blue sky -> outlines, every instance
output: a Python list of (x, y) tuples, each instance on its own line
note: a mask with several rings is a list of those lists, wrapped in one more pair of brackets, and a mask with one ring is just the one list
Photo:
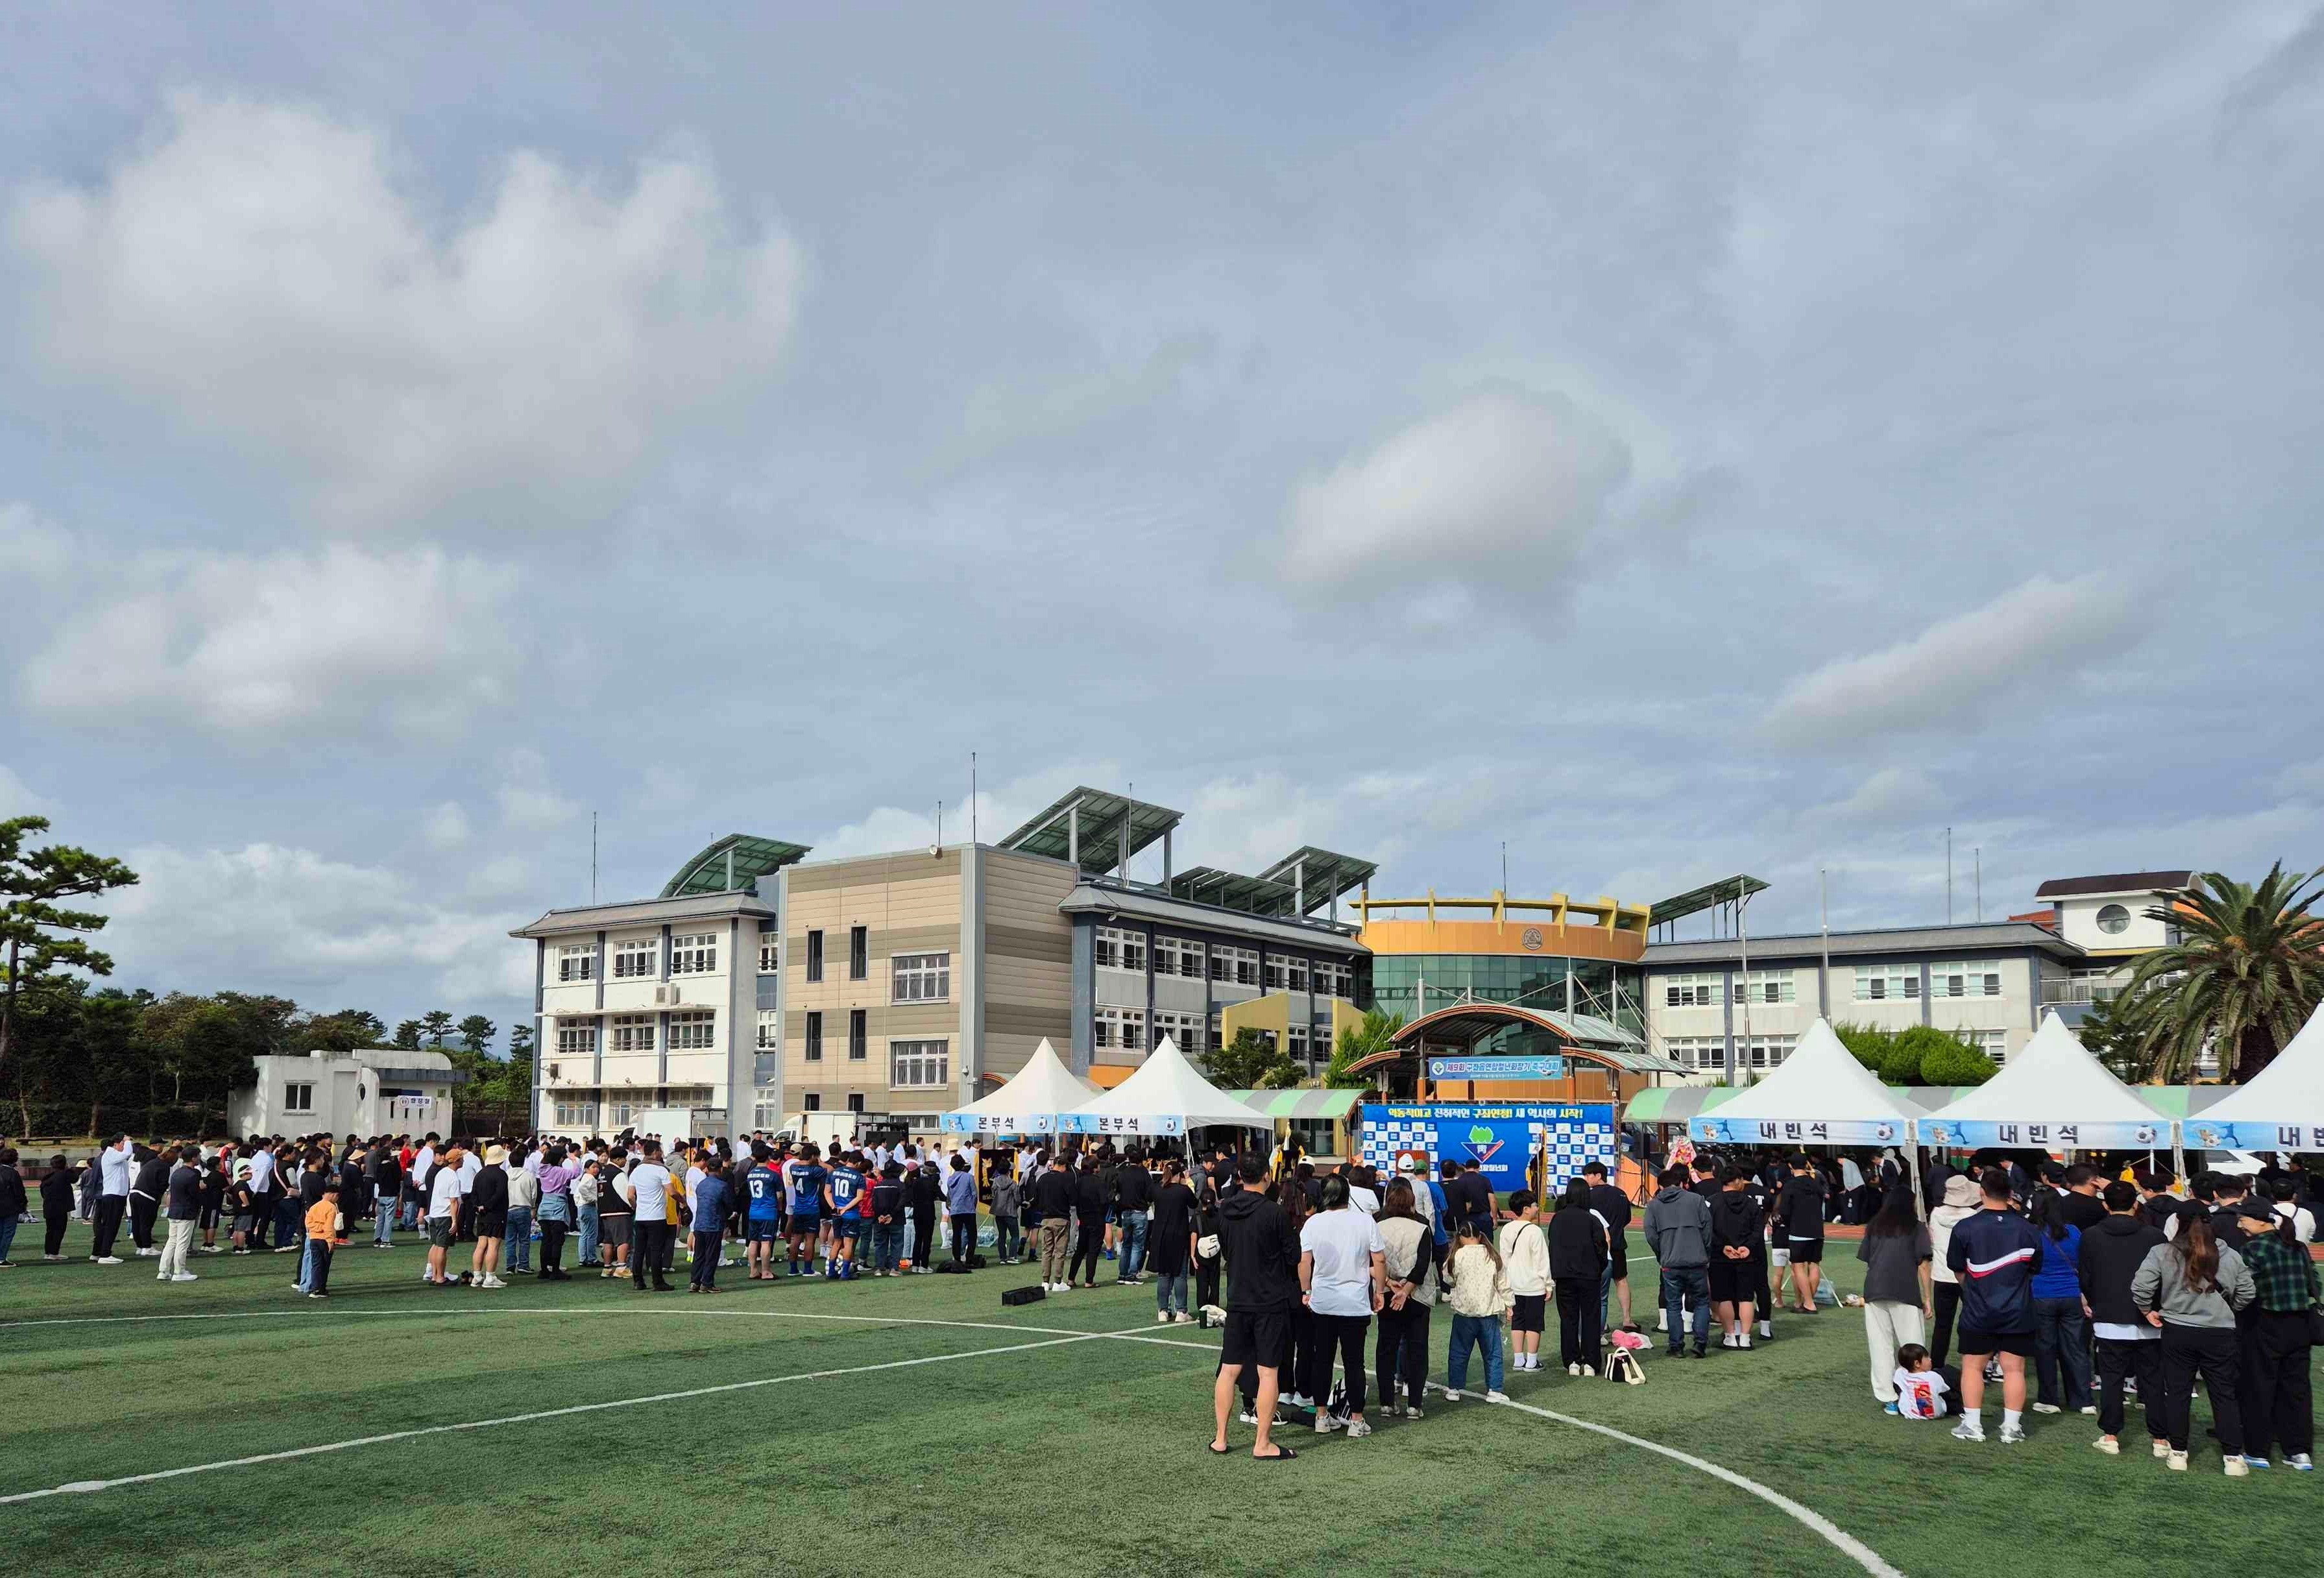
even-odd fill
[(2324, 426), (2324, 7), (2116, 4), (2040, 8), (1499, 6), (731, 9), (727, 7), (71, 7), (13, 21), (0, 66), (1, 812), (30, 808), (147, 873), (108, 935), (126, 983), (281, 991), (318, 1006), (521, 1013), (529, 964), (507, 927), (586, 895), (590, 813), (601, 819), (604, 893), (645, 893), (715, 835), (752, 830), (841, 852), (925, 843), (938, 799), (954, 827), (976, 750), (989, 836), (1076, 781), (1125, 785), (1190, 814), (1180, 861), (1249, 867), (1308, 841), (1376, 855), (1387, 887), (1488, 890), (1507, 840), (1512, 886), (1649, 900), (1738, 869), (1771, 879), (1754, 928), (1812, 924), (1820, 868), (1841, 925), (1940, 918), (1944, 827), (1983, 861), (1987, 914), (2024, 908), (2045, 876), (2154, 866), (2317, 863), (2324, 758), (2310, 668)]

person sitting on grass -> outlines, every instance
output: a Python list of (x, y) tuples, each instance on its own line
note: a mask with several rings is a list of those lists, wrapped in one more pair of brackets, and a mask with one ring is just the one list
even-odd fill
[(1927, 1348), (1916, 1342), (1903, 1344), (1896, 1352), (1892, 1384), (1897, 1398), (1895, 1411), (1902, 1417), (1923, 1420), (1936, 1419), (1960, 1413), (1962, 1406), (1959, 1394), (1959, 1370), (1938, 1365)]

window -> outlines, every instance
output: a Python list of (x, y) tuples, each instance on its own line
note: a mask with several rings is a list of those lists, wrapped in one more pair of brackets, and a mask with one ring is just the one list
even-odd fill
[(948, 1041), (942, 1039), (926, 1040), (902, 1040), (890, 1042), (891, 1087), (906, 1089), (940, 1088), (949, 1084)]
[(2100, 930), (2109, 936), (2119, 935), (2127, 929), (2131, 918), (2126, 908), (2117, 903), (2111, 903), (2102, 907), (2097, 913), (2096, 921)]
[(1738, 1036), (1737, 1046), (1738, 1058), (1746, 1060), (1750, 1067), (1758, 1069), (1780, 1066), (1788, 1057), (1794, 1044), (1795, 1038), (1789, 1036), (1761, 1037), (1754, 1036), (1747, 1040)]
[(1671, 975), (1663, 978), (1666, 1007), (1697, 1007), (1718, 1006), (1725, 1001), (1725, 983), (1723, 975), (1708, 973), (1697, 973)]
[(1310, 1032), (1308, 1028), (1304, 1026), (1292, 1026), (1287, 1029), (1286, 1051), (1293, 1060), (1305, 1062), (1310, 1055)]
[(593, 1128), (596, 1125), (597, 1103), (592, 1099), (559, 1099), (554, 1104), (555, 1121), (561, 1128)]
[(849, 935), (849, 980), (868, 980), (868, 927), (861, 925), (851, 927)]
[(1204, 1051), (1204, 1021), (1202, 1016), (1190, 1013), (1176, 1013), (1158, 1010), (1153, 1015), (1152, 1030), (1156, 1046), (1166, 1036), (1173, 1039), (1181, 1051), (1193, 1057)]
[(783, 1113), (779, 1098), (770, 1099), (762, 1095), (753, 1099), (753, 1128), (761, 1130), (771, 1131), (780, 1128)]
[(1146, 943), (1143, 934), (1117, 927), (1101, 927), (1096, 929), (1094, 943), (1095, 962), (1101, 967), (1143, 973), (1146, 967)]
[(1299, 958), (1292, 958), (1286, 961), (1286, 984), (1289, 991), (1303, 993), (1309, 990), (1309, 968), (1306, 961)]
[(818, 928), (807, 933), (806, 979), (811, 983), (820, 983), (824, 978), (824, 933)]
[(616, 979), (651, 978), (659, 974), (659, 938), (650, 937), (622, 939), (615, 944), (612, 964), (612, 976)]
[(810, 1010), (806, 1015), (804, 1060), (810, 1062), (820, 1062), (823, 1057), (822, 1038), (823, 1014), (818, 1010)]
[(821, 1098), (818, 1093), (810, 1092), (804, 1094), (802, 1100), (803, 1111), (811, 1112), (821, 1111)]
[(595, 1018), (575, 1020), (558, 1020), (557, 1032), (557, 1050), (560, 1056), (593, 1056), (598, 1050), (599, 1023)]
[(1104, 1008), (1096, 1010), (1093, 1027), (1094, 1045), (1100, 1047), (1117, 1047), (1129, 1050), (1142, 1050), (1146, 1044), (1146, 1013), (1140, 1009)]
[(1978, 1047), (1998, 1066), (2004, 1066), (2006, 1057), (2006, 1030), (1957, 1030), (1950, 1032), (1957, 1038)]
[(314, 1109), (314, 1085), (310, 1083), (293, 1083), (284, 1086), (284, 1112), (311, 1112)]
[(1258, 986), (1259, 961), (1256, 950), (1214, 944), (1211, 949), (1211, 979), (1214, 982), (1247, 986)]
[(1959, 997), (1998, 997), (2002, 995), (2002, 975), (1997, 963), (1954, 963), (1931, 965), (1929, 989), (1931, 998)]
[(1154, 972), (1158, 975), (1176, 975), (1200, 980), (1204, 974), (1203, 945), (1195, 940), (1168, 937), (1158, 937), (1154, 939), (1153, 951)]
[(1261, 975), (1263, 988), (1270, 992), (1286, 990), (1287, 960), (1281, 955), (1271, 955), (1264, 959)]
[(673, 936), (670, 942), (669, 973), (673, 977), (679, 974), (712, 973), (717, 969), (717, 937), (715, 932)]
[(779, 939), (772, 934), (763, 934), (761, 938), (758, 954), (758, 972), (763, 974), (774, 974), (779, 971)]
[(943, 1001), (949, 997), (949, 953), (896, 955), (891, 961), (893, 1002)]
[(852, 1061), (863, 1061), (868, 1059), (868, 1010), (857, 1009), (850, 1010), (849, 1020), (847, 1057)]
[(1906, 999), (1918, 1000), (1921, 983), (1920, 967), (1907, 963), (1879, 965), (1858, 965), (1854, 970), (1854, 999), (1860, 1001)]
[(1674, 1038), (1666, 1040), (1665, 1045), (1672, 1059), (1683, 1066), (1702, 1070), (1719, 1070), (1724, 1066), (1724, 1041), (1722, 1038)]
[(852, 1113), (861, 1113), (866, 1111), (866, 1100), (863, 1093), (850, 1093), (847, 1097), (847, 1110)]
[(713, 1010), (675, 1012), (669, 1016), (668, 1049), (671, 1051), (707, 1049), (714, 1045), (716, 1013)]
[(755, 1046), (761, 1050), (775, 1050), (780, 1047), (780, 1015), (773, 1010), (761, 1010), (757, 1016)]
[(611, 1022), (611, 1049), (615, 1052), (652, 1052), (655, 1048), (656, 1020), (651, 1014), (613, 1016)]
[(562, 945), (558, 950), (558, 978), (559, 982), (585, 982), (594, 979), (597, 950), (595, 943)]
[(1794, 975), (1789, 971), (1751, 972), (1742, 987), (1740, 1001), (1752, 1003), (1775, 1004), (1789, 1004), (1796, 1001), (1796, 984)]
[(1352, 992), (1352, 974), (1350, 966), (1343, 963), (1322, 962), (1314, 964), (1313, 972), (1313, 990), (1316, 994), (1344, 999), (1351, 998)]

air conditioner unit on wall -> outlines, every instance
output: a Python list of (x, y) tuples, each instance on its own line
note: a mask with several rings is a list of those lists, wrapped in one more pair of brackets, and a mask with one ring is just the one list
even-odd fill
[(683, 1001), (682, 989), (675, 984), (656, 985), (654, 992), (654, 1002), (657, 1007), (676, 1006)]

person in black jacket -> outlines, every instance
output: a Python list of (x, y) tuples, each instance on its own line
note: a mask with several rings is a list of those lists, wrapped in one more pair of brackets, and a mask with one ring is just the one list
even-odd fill
[(1215, 1430), (1209, 1450), (1222, 1456), (1230, 1451), (1226, 1434), (1241, 1373), (1247, 1366), (1257, 1370), (1258, 1389), (1253, 1409), (1258, 1432), (1252, 1456), (1266, 1461), (1289, 1460), (1296, 1455), (1290, 1448), (1270, 1443), (1279, 1388), (1279, 1362), (1287, 1343), (1289, 1313), (1298, 1294), (1299, 1241), (1284, 1210), (1262, 1192), (1268, 1163), (1255, 1152), (1245, 1156), (1237, 1169), (1244, 1186), (1222, 1197), (1216, 1212), (1228, 1278), (1227, 1316), (1213, 1395)]
[(1582, 1176), (1590, 1189), (1591, 1204), (1607, 1225), (1609, 1236), (1609, 1264), (1601, 1292), (1600, 1329), (1611, 1329), (1612, 1301), (1618, 1298), (1622, 1328), (1634, 1325), (1628, 1273), (1628, 1251), (1626, 1230), (1634, 1221), (1633, 1203), (1621, 1188), (1609, 1182), (1605, 1164), (1594, 1161), (1584, 1167)]
[(905, 1203), (912, 1219), (912, 1267), (917, 1274), (933, 1274), (934, 1232), (941, 1193), (940, 1175), (933, 1161), (923, 1161), (908, 1174), (905, 1183)]
[(1707, 1271), (1712, 1311), (1722, 1327), (1722, 1348), (1748, 1350), (1752, 1348), (1755, 1310), (1767, 1279), (1765, 1206), (1749, 1192), (1754, 1180), (1743, 1167), (1731, 1165), (1726, 1171), (1724, 1189), (1711, 1204), (1710, 1260)]
[(1560, 1321), (1561, 1363), (1571, 1370), (1577, 1363), (1593, 1373), (1601, 1362), (1601, 1282), (1606, 1271), (1610, 1242), (1606, 1224), (1592, 1206), (1588, 1185), (1579, 1177), (1569, 1180), (1547, 1230), (1550, 1267)]
[(154, 1242), (154, 1224), (162, 1204), (172, 1161), (163, 1154), (139, 1146), (134, 1149), (139, 1164), (132, 1186), (128, 1212), (135, 1255), (146, 1258), (159, 1258), (161, 1251)]
[(74, 1210), (76, 1177), (66, 1157), (60, 1153), (51, 1157), (48, 1170), (42, 1181), (41, 1191), (45, 1227), (43, 1260), (55, 1262), (62, 1259), (61, 1249), (68, 1225)]
[(374, 1151), (372, 1189), (375, 1204), (374, 1248), (392, 1248), (392, 1234), (403, 1183), (403, 1172), (395, 1149), (392, 1144), (383, 1143)]
[[(2078, 1275), (2096, 1339), (2101, 1437), (2093, 1444), (2107, 1454), (2119, 1453), (2118, 1436), (2125, 1421), (2125, 1377), (2135, 1375), (2142, 1404), (2150, 1407), (2160, 1402), (2159, 1333), (2132, 1300), (2132, 1280), (2149, 1250), (2166, 1242), (2165, 1234), (2142, 1215), (2137, 1186), (2119, 1180), (2106, 1186), (2102, 1200), (2108, 1214), (2081, 1235), (2078, 1253)], [(2153, 1428), (2158, 1414), (2150, 1415), (2150, 1432), (2161, 1455), (2168, 1454), (2168, 1443)]]
[(1074, 1199), (1073, 1179), (1065, 1158), (1047, 1163), (1033, 1186), (1032, 1195), (1038, 1216), (1038, 1236), (1044, 1289), (1051, 1293), (1069, 1290), (1070, 1247)]
[(1084, 1154), (1073, 1178), (1073, 1200), (1076, 1226), (1075, 1244), (1066, 1279), (1071, 1284), (1075, 1273), (1086, 1266), (1083, 1286), (1093, 1289), (1099, 1260), (1106, 1235), (1107, 1190), (1101, 1177), (1098, 1158)]
[(1825, 1237), (1826, 1204), (1830, 1192), (1808, 1157), (1802, 1153), (1790, 1159), (1789, 1175), (1775, 1201), (1775, 1232), (1789, 1254), (1791, 1277), (1800, 1313), (1813, 1315)]
[(1119, 1235), (1118, 1282), (1122, 1285), (1138, 1285), (1141, 1280), (1148, 1250), (1148, 1234), (1156, 1192), (1153, 1177), (1147, 1168), (1142, 1153), (1134, 1152), (1115, 1173), (1111, 1194)]
[(0, 1267), (13, 1266), (10, 1256), (20, 1217), (25, 1213), (28, 1206), (28, 1196), (18, 1164), (18, 1153), (11, 1149), (0, 1148)]

